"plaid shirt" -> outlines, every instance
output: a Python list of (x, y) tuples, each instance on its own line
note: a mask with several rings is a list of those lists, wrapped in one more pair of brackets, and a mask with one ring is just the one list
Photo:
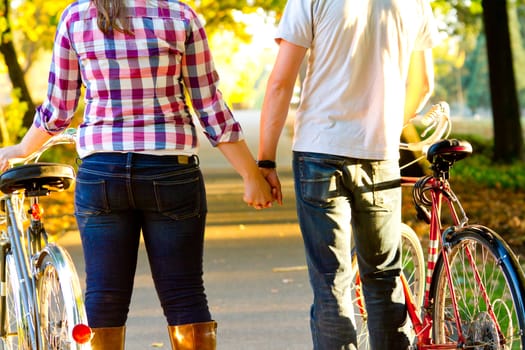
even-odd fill
[(164, 152), (178, 154), (192, 154), (197, 152), (198, 143), (195, 128), (185, 94), (191, 99), (191, 104), (205, 133), (212, 144), (242, 140), (242, 129), (226, 105), (217, 86), (219, 81), (209, 49), (205, 32), (195, 12), (185, 4), (172, 0), (135, 0), (127, 8), (133, 35), (128, 35), (115, 31), (106, 37), (97, 27), (97, 10), (90, 0), (79, 0), (65, 9), (58, 26), (50, 71), (47, 97), (43, 104), (37, 108), (34, 124), (52, 134), (58, 133), (67, 128), (77, 107), (82, 85), (86, 86), (84, 120), (78, 128), (77, 148), (81, 157), (92, 152), (104, 151)]

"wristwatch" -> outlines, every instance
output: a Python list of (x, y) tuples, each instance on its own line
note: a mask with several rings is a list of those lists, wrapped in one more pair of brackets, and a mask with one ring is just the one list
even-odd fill
[(276, 162), (271, 160), (259, 160), (258, 159), (257, 164), (259, 168), (271, 169), (275, 169), (276, 167)]

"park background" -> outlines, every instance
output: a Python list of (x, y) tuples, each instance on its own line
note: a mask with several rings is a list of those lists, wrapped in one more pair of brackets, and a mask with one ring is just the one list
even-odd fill
[[(429, 105), (445, 99), (451, 106), (454, 136), (468, 139), (474, 145), (474, 155), (453, 166), (451, 179), (457, 194), (467, 210), (471, 223), (481, 223), (501, 233), (519, 254), (522, 267), (525, 260), (525, 165), (523, 159), (523, 110), (525, 103), (525, 0), (435, 0), (430, 2), (439, 21), (442, 43), (434, 49), (436, 88)], [(257, 212), (242, 202), (242, 181), (201, 135), (201, 159), (206, 182), (208, 201), (205, 264), (205, 282), (213, 313), (219, 322), (218, 349), (266, 349), (293, 350), (309, 348), (308, 306), (311, 299), (300, 236), (295, 213), (293, 186), (290, 169), (290, 146), (294, 109), (300, 97), (299, 78), (286, 130), (281, 140), (278, 162), (285, 200), (284, 205)], [(196, 0), (187, 2), (196, 9), (204, 21), (217, 68), (221, 77), (221, 90), (245, 129), (251, 150), (256, 153), (258, 118), (267, 78), (277, 51), (272, 35), (287, 0)], [(35, 108), (45, 97), (54, 32), (61, 12), (71, 0), (0, 0), (0, 145), (5, 146), (18, 141), (31, 123)], [(161, 311), (155, 298), (145, 252), (141, 248), (126, 341), (128, 349), (167, 348), (169, 344)], [(83, 284), (83, 259), (74, 217), (72, 189), (43, 199), (46, 203), (45, 228), (72, 254)], [(403, 220), (424, 238), (428, 226), (416, 220), (409, 189), (404, 189)], [(48, 160), (76, 165), (74, 148), (70, 145), (59, 147), (46, 155)], [(82, 103), (76, 121), (81, 120)]]
[[(442, 41), (434, 50), (436, 83), (435, 91), (429, 104), (444, 100), (450, 104), (453, 121), (453, 136), (467, 139), (473, 143), (475, 155), (455, 166), (452, 175), (458, 194), (467, 208), (472, 221), (484, 223), (500, 232), (519, 250), (525, 250), (525, 221), (524, 217), (525, 191), (525, 175), (522, 118), (525, 101), (525, 0), (494, 1), (490, 0), (433, 0), (431, 4), (439, 24)], [(267, 78), (277, 51), (273, 36), (286, 0), (221, 0), (196, 0), (188, 2), (201, 16), (208, 34), (211, 48), (221, 79), (220, 89), (236, 114), (249, 111), (256, 118), (262, 102)], [(61, 0), (1, 0), (0, 5), (0, 86), (0, 141), (3, 146), (17, 142), (30, 125), (35, 107), (44, 99), (47, 88), (47, 77), (54, 34), (61, 11), (71, 1)], [(74, 228), (74, 221), (62, 218), (63, 212), (72, 213), (71, 194), (66, 193), (56, 213), (47, 213), (51, 218), (56, 217), (56, 231), (66, 231)], [(49, 155), (53, 160), (74, 163), (72, 149), (57, 150)], [(290, 110), (290, 120), (285, 131), (292, 134), (293, 112), (300, 98), (300, 76)], [(410, 199), (407, 193), (405, 217), (409, 222), (412, 218)], [(83, 113), (81, 103), (78, 114)]]

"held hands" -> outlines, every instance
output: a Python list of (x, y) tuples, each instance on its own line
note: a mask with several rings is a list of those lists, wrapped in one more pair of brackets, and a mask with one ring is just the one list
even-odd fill
[(245, 191), (243, 199), (248, 205), (253, 207), (258, 210), (272, 207), (273, 201), (277, 201), (282, 206), (282, 198), (281, 185), (275, 169), (268, 169), (260, 168), (258, 173), (251, 179), (245, 179), (244, 181)]
[(220, 142), (217, 146), (222, 153), (243, 179), (244, 185), (244, 194), (243, 199), (248, 205), (258, 209), (268, 208), (272, 206), (273, 201), (277, 200), (281, 205), (282, 199), (278, 178), (273, 168), (274, 175), (270, 176), (265, 172), (272, 169), (263, 169), (259, 167), (250, 152), (244, 140), (234, 142)]
[(244, 193), (243, 200), (250, 206), (256, 209), (261, 209), (268, 208), (272, 207), (272, 203), (274, 199), (272, 193), (272, 189), (269, 183), (264, 178), (261, 173), (257, 172), (252, 177), (248, 178), (244, 178)]

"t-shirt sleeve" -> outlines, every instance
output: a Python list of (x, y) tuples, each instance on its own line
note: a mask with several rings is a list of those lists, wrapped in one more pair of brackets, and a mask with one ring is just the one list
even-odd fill
[(430, 5), (427, 0), (423, 0), (421, 4), (422, 10), (422, 18), (421, 29), (415, 44), (415, 50), (423, 50), (431, 48), (437, 45), (440, 41), (439, 33), (435, 17), (434, 16)]
[(301, 47), (310, 48), (313, 38), (312, 11), (310, 1), (296, 0), (289, 0), (286, 5), (280, 22), (277, 29), (275, 40), (278, 42), (283, 39), (291, 43)]

